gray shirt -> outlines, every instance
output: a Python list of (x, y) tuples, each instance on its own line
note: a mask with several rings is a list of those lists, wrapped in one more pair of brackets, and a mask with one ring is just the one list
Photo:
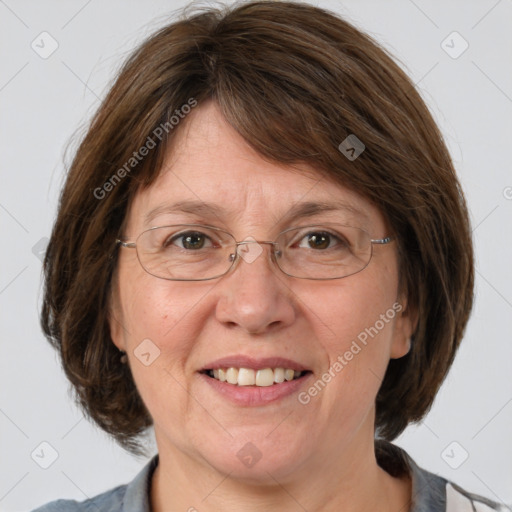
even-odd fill
[[(455, 484), (440, 476), (427, 471), (419, 467), (405, 451), (397, 446), (385, 441), (379, 440), (376, 444), (376, 457), (380, 466), (393, 476), (401, 476), (405, 473), (409, 474), (412, 480), (412, 506), (409, 512), (512, 512), (512, 508), (466, 491)], [(131, 482), (117, 487), (90, 499), (80, 502), (72, 500), (57, 500), (38, 508), (32, 512), (151, 512), (150, 505), (150, 488), (153, 473), (158, 464), (158, 455), (155, 455)]]

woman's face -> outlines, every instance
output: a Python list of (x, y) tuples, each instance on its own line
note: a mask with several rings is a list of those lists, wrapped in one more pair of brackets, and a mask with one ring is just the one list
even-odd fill
[[(249, 246), (252, 257), (243, 259), (225, 276), (207, 281), (183, 282), (158, 279), (143, 270), (133, 249), (121, 249), (111, 319), (112, 338), (118, 347), (126, 351), (137, 388), (152, 417), (160, 455), (169, 454), (185, 463), (198, 464), (247, 479), (266, 480), (271, 473), (280, 482), (288, 475), (310, 471), (331, 461), (346, 464), (374, 442), (374, 401), (390, 358), (398, 358), (408, 353), (411, 324), (399, 295), (396, 244), (374, 245), (372, 261), (363, 271), (342, 279), (320, 281), (292, 278), (281, 272), (269, 258), (269, 245)], [(227, 229), (237, 239), (274, 240), (279, 232), (293, 226), (340, 222), (365, 228), (374, 240), (389, 235), (381, 213), (362, 197), (325, 179), (303, 164), (301, 173), (261, 159), (224, 120), (214, 103), (206, 103), (189, 114), (166, 158), (160, 176), (152, 186), (137, 195), (129, 212), (124, 236), (131, 241), (148, 227), (187, 223), (207, 224)], [(216, 380), (203, 372), (220, 366), (255, 369), (283, 367), (306, 369), (307, 373), (296, 381), (268, 386), (241, 386)], [(302, 203), (341, 202), (351, 207), (288, 220), (286, 216), (290, 209)], [(199, 202), (203, 207), (187, 211), (169, 211), (174, 204), (185, 201)], [(263, 383), (268, 371), (260, 373)]]

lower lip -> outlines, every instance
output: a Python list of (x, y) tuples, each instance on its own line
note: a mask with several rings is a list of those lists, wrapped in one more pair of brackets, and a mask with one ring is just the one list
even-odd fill
[(302, 387), (312, 374), (311, 372), (297, 379), (270, 386), (240, 386), (222, 382), (207, 375), (200, 373), (199, 377), (209, 385), (216, 391), (235, 404), (241, 406), (261, 406), (281, 399), (295, 393)]

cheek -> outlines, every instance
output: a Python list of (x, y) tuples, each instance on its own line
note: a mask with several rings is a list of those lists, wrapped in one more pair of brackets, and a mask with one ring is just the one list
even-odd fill
[(354, 421), (365, 411), (373, 404), (389, 361), (394, 330), (395, 319), (400, 308), (397, 302), (397, 280), (396, 267), (392, 264), (367, 269), (359, 274), (319, 287), (303, 295), (310, 310), (310, 322), (316, 326), (317, 338), (325, 355), (323, 373), (318, 376), (325, 383), (319, 395), (325, 394), (322, 399), (324, 410), (337, 422), (346, 419), (347, 411), (354, 412)]
[[(378, 271), (369, 268), (364, 271), (337, 282), (333, 281), (324, 286), (315, 288), (301, 294), (312, 313), (309, 318), (316, 325), (322, 345), (331, 358), (349, 351), (354, 343), (358, 342), (363, 349), (359, 352), (356, 346), (352, 351), (356, 355), (355, 359), (362, 359), (361, 355), (367, 356), (369, 352), (378, 352), (376, 345), (381, 346), (383, 353), (392, 336), (394, 321), (396, 315), (397, 285), (396, 270), (390, 266)], [(379, 343), (370, 343), (373, 339)]]
[(189, 397), (185, 391), (190, 373), (190, 355), (204, 325), (197, 315), (201, 310), (201, 300), (208, 292), (212, 285), (194, 288), (187, 284), (159, 280), (145, 273), (141, 275), (134, 272), (129, 277), (121, 275), (120, 293), (122, 308), (123, 330), (127, 349), (130, 353), (130, 367), (138, 390), (156, 425), (162, 422), (178, 426), (180, 422), (176, 418), (186, 418)]
[(188, 283), (173, 282), (158, 279), (146, 273), (141, 273), (128, 266), (125, 273), (121, 275), (120, 293), (122, 309), (122, 317), (126, 344), (133, 353), (137, 354), (139, 345), (146, 343), (151, 347), (147, 339), (156, 346), (155, 352), (160, 351), (161, 361), (165, 360), (168, 368), (180, 376), (185, 370), (186, 360), (205, 325), (198, 316), (201, 311), (201, 302), (208, 294), (213, 284), (193, 286)]

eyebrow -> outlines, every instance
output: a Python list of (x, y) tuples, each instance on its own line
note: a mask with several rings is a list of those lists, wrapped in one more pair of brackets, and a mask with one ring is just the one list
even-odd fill
[[(195, 200), (185, 200), (170, 204), (162, 204), (151, 210), (144, 217), (145, 224), (150, 224), (156, 217), (166, 214), (175, 214), (186, 213), (204, 217), (209, 217), (214, 216), (221, 219), (227, 218), (230, 212), (224, 207), (218, 204)], [(342, 211), (360, 218), (365, 221), (369, 222), (369, 216), (364, 212), (352, 205), (343, 201), (327, 202), (322, 200), (311, 202), (301, 202), (296, 204), (285, 213), (279, 222), (288, 222), (295, 219), (311, 217), (323, 213)]]

